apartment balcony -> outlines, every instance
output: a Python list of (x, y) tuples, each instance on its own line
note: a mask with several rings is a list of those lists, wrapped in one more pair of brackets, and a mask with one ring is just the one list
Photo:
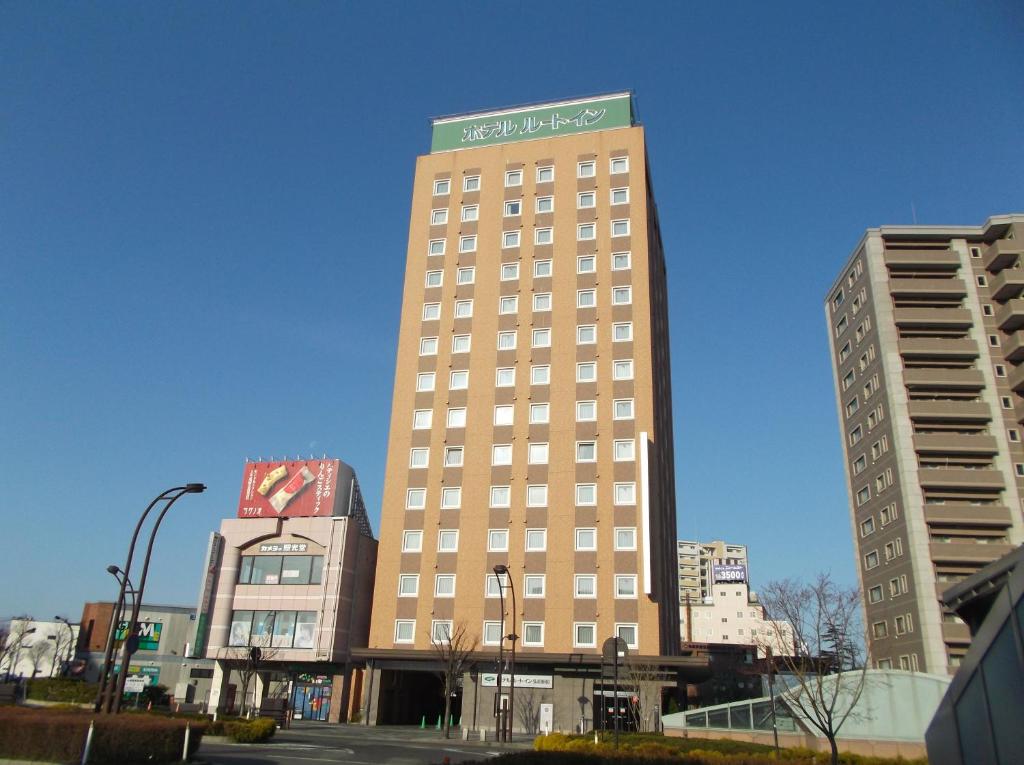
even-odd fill
[(998, 272), (1010, 265), (1019, 258), (1024, 248), (1024, 242), (1017, 240), (999, 240), (988, 246), (983, 253), (983, 262), (987, 270), (991, 272)]
[(908, 402), (909, 417), (916, 421), (985, 423), (991, 421), (991, 412), (988, 404), (984, 402), (978, 402), (947, 400), (912, 400)]
[(1019, 363), (1024, 361), (1024, 332), (1020, 331), (1016, 331), (1008, 336), (1002, 344), (1004, 358), (1013, 363)]
[(903, 376), (905, 387), (911, 391), (923, 389), (969, 390), (981, 390), (985, 384), (982, 372), (976, 369), (918, 368), (904, 369)]
[(944, 643), (967, 645), (971, 643), (971, 637), (969, 629), (966, 624), (958, 623), (942, 622), (942, 632)]
[(995, 455), (998, 451), (997, 441), (993, 436), (974, 434), (948, 433), (930, 433), (928, 434), (916, 434), (912, 437), (916, 453), (926, 455), (942, 454), (982, 456)]
[(918, 471), (920, 485), (925, 489), (946, 490), (970, 489), (993, 490), (1002, 490), (1005, 485), (1001, 471), (988, 469), (946, 468), (923, 468)]
[(952, 271), (958, 270), (960, 266), (960, 257), (956, 252), (948, 250), (887, 250), (884, 255), (884, 261), (887, 266), (897, 268), (911, 268), (923, 266), (933, 267), (945, 267)]
[(1019, 297), (1024, 290), (1024, 270), (1017, 268), (1008, 268), (991, 277), (989, 283), (991, 290), (992, 297), (1000, 301)]
[(1008, 301), (1003, 305), (998, 307), (995, 312), (995, 316), (996, 322), (1000, 329), (1006, 332), (1012, 332), (1024, 326), (1024, 299), (1016, 298)]
[(969, 541), (943, 543), (935, 542), (929, 543), (929, 554), (932, 561), (938, 563), (962, 563), (978, 565), (980, 567), (988, 564), (1013, 551), (1016, 547), (1006, 544), (987, 544)]
[(1013, 524), (1009, 508), (998, 505), (973, 505), (965, 503), (956, 503), (936, 504), (926, 503), (923, 507), (926, 522), (932, 524), (959, 524), (967, 526), (999, 528), (1003, 529), (1008, 528)]
[(1024, 364), (1021, 364), (1010, 371), (1008, 378), (1008, 383), (1012, 391), (1024, 394)]
[(889, 289), (893, 297), (937, 297), (944, 298), (965, 297), (967, 293), (963, 280), (956, 278), (943, 279), (921, 278), (890, 278)]
[(962, 308), (903, 307), (894, 309), (894, 319), (897, 326), (903, 328), (912, 328), (919, 327), (965, 329), (969, 328), (973, 323), (970, 311)]
[(977, 358), (979, 354), (975, 341), (970, 338), (900, 338), (899, 343), (899, 350), (904, 359), (924, 358), (929, 359), (938, 359), (945, 358), (967, 360)]

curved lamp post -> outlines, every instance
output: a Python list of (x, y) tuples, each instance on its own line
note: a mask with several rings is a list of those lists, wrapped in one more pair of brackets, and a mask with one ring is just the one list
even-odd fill
[[(499, 586), (502, 590), (507, 586), (511, 593), (512, 602), (511, 627), (508, 635), (504, 635), (504, 605), (502, 596), (502, 645), (506, 638), (511, 642), (511, 652), (509, 708), (506, 722), (507, 728), (504, 734), (504, 741), (511, 741), (513, 725), (514, 705), (515, 679), (516, 642), (519, 636), (515, 632), (516, 610), (516, 602), (514, 585), (512, 581), (511, 573), (506, 565), (499, 564), (494, 567), (494, 573), (498, 578)], [(505, 575), (507, 584), (501, 585), (501, 575)], [(500, 681), (499, 683), (499, 695), (500, 693)]]
[(135, 590), (127, 574), (121, 571), (118, 566), (113, 564), (106, 567), (107, 572), (111, 574), (119, 584), (119, 596), (113, 606), (104, 655), (104, 662), (100, 678), (100, 684), (94, 706), (94, 712), (109, 711), (111, 697), (110, 689), (113, 652), (116, 632), (123, 618), (124, 601), (126, 594), (131, 594), (134, 600)]
[(499, 644), (499, 653), (497, 671), (495, 714), (497, 718), (497, 741), (504, 741), (505, 729), (502, 706), (502, 676), (504, 664), (503, 651), (505, 624), (504, 589), (502, 582), (502, 574), (507, 574), (507, 567), (499, 564), (493, 568), (499, 591), (501, 622)]
[(113, 689), (112, 712), (119, 712), (124, 687), (128, 673), (128, 662), (132, 652), (131, 648), (137, 627), (137, 621), (145, 586), (155, 538), (164, 517), (176, 500), (188, 493), (202, 493), (207, 487), (201, 483), (189, 483), (184, 486), (172, 488), (161, 493), (147, 508), (138, 522), (129, 547), (128, 560), (124, 569), (125, 579), (119, 600), (123, 604), (125, 585), (130, 568), (135, 545), (143, 522), (148, 514), (161, 499), (166, 502), (152, 528), (148, 544), (141, 577), (133, 602), (132, 613), (127, 625), (121, 656), (121, 665)]

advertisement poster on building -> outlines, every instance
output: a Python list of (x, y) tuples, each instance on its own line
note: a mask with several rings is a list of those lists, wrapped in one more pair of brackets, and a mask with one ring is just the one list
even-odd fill
[(320, 460), (259, 462), (246, 463), (237, 516), (243, 518), (332, 516), (334, 512), (337, 495), (337, 483), (340, 464), (338, 460), (324, 459)]
[[(162, 623), (144, 621), (138, 623), (136, 633), (139, 639), (138, 650), (144, 650), (155, 651), (158, 649), (162, 630)], [(119, 643), (123, 641), (127, 635), (128, 629), (128, 622), (122, 620), (119, 624), (115, 633), (115, 640)]]

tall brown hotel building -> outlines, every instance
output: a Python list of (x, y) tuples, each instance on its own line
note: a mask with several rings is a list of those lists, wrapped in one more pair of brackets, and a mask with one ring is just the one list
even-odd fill
[[(435, 119), (431, 153), (417, 158), (383, 503), (381, 537), (368, 656), (367, 711), (370, 722), (421, 722), (420, 711), (437, 696), (433, 643), (462, 627), (478, 643), (473, 670), (464, 676), (459, 715), (464, 727), (481, 727), (491, 718), (504, 603), (504, 634), (517, 634), (517, 692), (549, 705), (555, 728), (569, 730), (601, 704), (593, 676), (605, 640), (617, 634), (636, 654), (656, 656), (680, 652), (674, 545), (676, 523), (665, 264), (642, 127), (635, 123), (630, 93), (615, 94)], [(492, 573), (496, 565), (508, 566), (508, 582)]]
[(828, 293), (825, 304), (847, 474), (852, 523), (872, 662), (877, 666), (941, 673), (954, 672), (970, 643), (968, 627), (940, 604), (940, 594), (1023, 541), (1022, 498), (1024, 487), (1024, 214), (993, 217), (980, 227), (885, 226), (867, 232)]

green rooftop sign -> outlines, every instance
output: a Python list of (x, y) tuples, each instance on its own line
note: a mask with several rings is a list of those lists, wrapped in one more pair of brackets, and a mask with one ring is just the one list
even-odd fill
[(543, 138), (615, 128), (628, 127), (633, 124), (630, 93), (619, 93), (595, 98), (556, 102), (535, 106), (481, 113), (433, 120), (431, 153)]

